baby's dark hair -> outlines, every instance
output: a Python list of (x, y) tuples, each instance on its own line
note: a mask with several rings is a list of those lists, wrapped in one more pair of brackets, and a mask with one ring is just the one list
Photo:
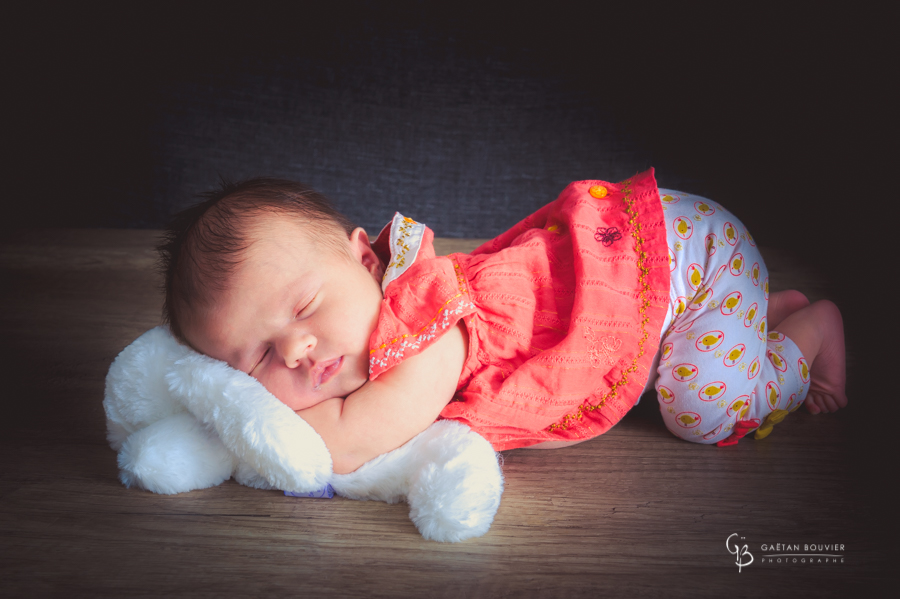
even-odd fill
[(298, 182), (272, 178), (255, 178), (236, 183), (222, 181), (219, 188), (200, 195), (202, 201), (174, 215), (167, 226), (162, 242), (158, 245), (159, 267), (164, 276), (165, 298), (163, 308), (163, 318), (176, 338), (186, 343), (183, 326), (188, 307), (210, 304), (212, 293), (224, 291), (231, 276), (243, 260), (245, 252), (252, 242), (248, 235), (248, 221), (260, 215), (275, 214), (297, 219), (303, 226), (320, 225), (314, 239), (327, 250), (345, 253), (347, 245), (343, 242), (356, 227), (347, 217), (337, 211), (325, 196)]

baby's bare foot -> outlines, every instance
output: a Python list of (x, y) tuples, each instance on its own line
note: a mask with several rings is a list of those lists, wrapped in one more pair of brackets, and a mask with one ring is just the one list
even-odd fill
[(767, 316), (769, 329), (775, 329), (789, 316), (810, 304), (808, 298), (802, 293), (796, 290), (787, 290), (773, 293), (768, 302)]
[(845, 391), (846, 379), (846, 365), (844, 336), (842, 318), (839, 310), (835, 304), (827, 300), (822, 300), (801, 309), (786, 317), (776, 329), (796, 343), (811, 368), (811, 379), (809, 391), (805, 401), (807, 409), (810, 413), (833, 412), (847, 405), (847, 399)]
[(845, 392), (846, 380), (846, 360), (843, 324), (840, 312), (836, 305), (824, 299), (813, 306), (817, 308), (818, 323), (822, 333), (822, 344), (814, 362), (811, 361), (811, 377), (810, 388), (805, 402), (808, 411), (813, 414), (836, 411), (840, 408), (846, 407), (848, 400)]

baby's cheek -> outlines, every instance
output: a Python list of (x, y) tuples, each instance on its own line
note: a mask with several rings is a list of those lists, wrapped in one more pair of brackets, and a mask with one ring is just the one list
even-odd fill
[(290, 401), (290, 395), (287, 394), (283, 382), (279, 376), (267, 371), (258, 374), (254, 377), (277, 399), (292, 409), (297, 409), (292, 407), (292, 401)]

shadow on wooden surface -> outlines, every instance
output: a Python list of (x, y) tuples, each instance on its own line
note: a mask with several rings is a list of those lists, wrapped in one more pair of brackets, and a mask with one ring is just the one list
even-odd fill
[[(106, 442), (102, 398), (105, 373), (116, 354), (142, 332), (158, 323), (161, 296), (153, 269), (155, 231), (58, 230), (22, 232), (0, 245), (2, 349), (5, 418), (2, 423), (0, 596), (253, 595), (287, 594), (362, 597), (591, 597), (602, 593), (629, 596), (840, 596), (885, 582), (887, 553), (861, 516), (866, 501), (854, 476), (857, 465), (846, 413), (816, 417), (798, 410), (763, 441), (746, 440), (731, 448), (702, 447), (677, 440), (664, 428), (654, 397), (648, 396), (607, 435), (571, 448), (548, 451), (513, 451), (505, 453), (506, 492), (493, 526), (486, 536), (454, 545), (423, 541), (407, 517), (407, 506), (345, 500), (294, 499), (229, 483), (172, 497), (126, 489), (118, 482), (115, 455)], [(788, 256), (765, 252), (774, 289), (796, 287), (817, 299), (825, 290)], [(804, 553), (807, 544), (837, 544), (843, 547), (816, 552), (842, 554), (837, 563), (767, 562), (764, 554)], [(725, 540), (734, 532), (745, 540), (754, 562), (739, 572)], [(469, 250), (478, 244), (471, 240), (437, 240), (438, 252)]]

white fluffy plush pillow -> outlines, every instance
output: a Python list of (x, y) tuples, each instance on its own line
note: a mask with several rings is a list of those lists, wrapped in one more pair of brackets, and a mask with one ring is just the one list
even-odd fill
[(392, 503), (406, 499), (410, 505), (410, 515), (424, 537), (442, 541), (456, 541), (483, 534), (489, 529), (502, 494), (503, 482), (497, 455), (486, 441), (462, 424), (449, 421), (438, 422), (403, 446), (372, 460), (351, 474), (333, 475), (330, 455), (321, 437), (301, 418), (274, 397), (255, 379), (221, 362), (199, 354), (178, 343), (164, 326), (146, 332), (119, 354), (108, 372), (104, 403), (110, 444), (118, 453), (120, 478), (125, 485), (170, 494), (217, 485), (233, 476), (239, 483), (254, 487), (299, 492), (314, 492), (330, 484), (338, 494), (355, 499), (374, 499)]

